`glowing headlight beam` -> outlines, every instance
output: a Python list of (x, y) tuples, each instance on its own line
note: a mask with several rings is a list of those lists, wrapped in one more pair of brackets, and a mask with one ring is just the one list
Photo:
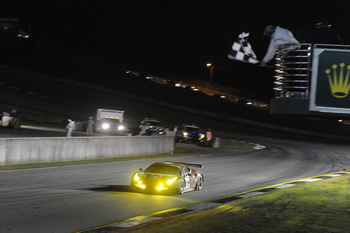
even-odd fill
[(166, 187), (161, 183), (157, 185), (156, 190), (160, 191), (162, 190), (169, 189)]
[(167, 185), (171, 185), (173, 182), (177, 180), (177, 177), (174, 177), (174, 178), (167, 180), (166, 183)]
[(103, 125), (102, 123), (102, 128), (105, 129), (109, 129), (110, 125), (108, 123), (104, 123)]
[(137, 174), (139, 173), (136, 173), (133, 178), (135, 182), (136, 181), (139, 181), (140, 179), (139, 175)]

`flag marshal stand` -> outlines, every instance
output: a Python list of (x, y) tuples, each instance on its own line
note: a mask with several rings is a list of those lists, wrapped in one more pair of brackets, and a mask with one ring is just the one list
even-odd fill
[(270, 114), (276, 114), (300, 115), (309, 116), (324, 116), (349, 117), (350, 111), (350, 45), (333, 45), (311, 44), (302, 44), (300, 48), (285, 54), (277, 52), (275, 61), (274, 92), (274, 97), (271, 101)]

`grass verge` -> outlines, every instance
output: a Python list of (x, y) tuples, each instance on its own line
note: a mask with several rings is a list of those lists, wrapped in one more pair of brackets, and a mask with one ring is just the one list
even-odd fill
[(310, 183), (305, 183), (292, 187), (270, 192), (257, 196), (234, 201), (212, 208), (200, 211), (192, 212), (147, 223), (130, 228), (119, 230), (118, 233), (158, 233), (162, 232), (173, 233), (199, 232), (203, 233), (222, 232), (240, 233), (244, 232), (253, 233), (306, 233), (349, 232), (350, 226), (350, 174)]

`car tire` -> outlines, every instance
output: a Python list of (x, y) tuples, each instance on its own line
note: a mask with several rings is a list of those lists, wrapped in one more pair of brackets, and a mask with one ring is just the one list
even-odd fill
[(132, 192), (137, 192), (138, 191), (136, 187), (132, 184), (131, 183), (129, 190)]
[(180, 195), (184, 193), (186, 185), (186, 182), (183, 178), (178, 188), (178, 194)]
[(19, 118), (12, 118), (9, 125), (9, 128), (16, 130), (18, 130), (20, 128), (21, 124), (21, 123)]
[(146, 130), (146, 131), (145, 135), (150, 136), (152, 136), (152, 131), (150, 130)]
[(203, 177), (201, 176), (199, 176), (196, 184), (195, 190), (198, 191), (202, 189), (204, 181), (203, 182)]

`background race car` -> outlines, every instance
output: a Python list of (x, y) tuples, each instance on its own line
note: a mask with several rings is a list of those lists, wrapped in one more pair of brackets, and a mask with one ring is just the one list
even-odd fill
[(144, 119), (140, 124), (139, 128), (140, 132), (140, 135), (154, 135), (152, 134), (161, 135), (165, 135), (166, 133), (166, 129), (159, 120), (153, 119)]
[(192, 125), (183, 125), (179, 127), (176, 132), (175, 138), (177, 142), (183, 142), (198, 143), (202, 141), (205, 137), (205, 135), (198, 126)]

